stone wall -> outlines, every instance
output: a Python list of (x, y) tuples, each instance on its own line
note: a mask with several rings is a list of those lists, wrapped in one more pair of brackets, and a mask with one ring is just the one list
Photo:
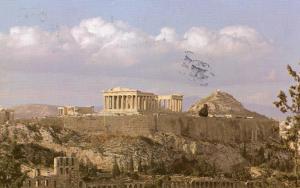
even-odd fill
[(64, 117), (63, 119), (65, 127), (81, 132), (96, 133), (96, 134), (101, 133), (116, 135), (141, 136), (148, 136), (156, 132), (172, 133), (178, 135), (190, 137), (197, 139), (201, 139), (225, 143), (247, 141), (261, 141), (269, 138), (270, 137), (277, 139), (279, 135), (278, 122), (266, 119), (258, 119), (218, 118), (193, 117), (181, 114), (164, 114), (160, 115), (143, 115), (121, 116), (106, 116), (84, 117)]

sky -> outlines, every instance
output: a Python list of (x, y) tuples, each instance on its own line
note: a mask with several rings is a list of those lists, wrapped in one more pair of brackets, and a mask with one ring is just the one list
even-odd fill
[[(102, 91), (116, 86), (134, 88), (159, 94), (180, 93), (185, 96), (185, 109), (192, 103), (218, 89), (228, 92), (249, 108), (274, 117), (280, 114), (272, 105), (280, 89), (286, 89), (292, 81), (287, 75), (286, 65), (290, 64), (297, 70), (299, 69), (300, 21), (299, 13), (300, 1), (275, 1), (211, 0), (207, 1), (151, 0), (146, 1), (134, 0), (107, 1), (89, 0), (70, 0), (66, 1), (56, 0), (0, 0), (0, 105), (7, 106), (30, 103), (64, 105), (102, 105)], [(182, 66), (186, 51), (193, 51), (193, 57), (209, 64), (214, 75), (205, 80), (206, 86), (200, 81), (189, 76), (189, 71)]]

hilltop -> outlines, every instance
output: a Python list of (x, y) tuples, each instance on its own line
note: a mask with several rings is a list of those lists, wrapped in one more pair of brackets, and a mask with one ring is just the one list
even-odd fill
[(52, 116), (56, 116), (57, 114), (57, 107), (59, 107), (55, 105), (39, 104), (25, 104), (23, 105), (19, 105), (11, 107), (15, 112), (15, 118), (17, 119), (21, 119), (23, 118), (28, 119), (38, 117)]
[(207, 104), (209, 108), (209, 114), (214, 115), (228, 115), (245, 117), (266, 118), (268, 118), (265, 116), (251, 111), (245, 108), (242, 104), (242, 103), (237, 100), (231, 95), (225, 92), (217, 90), (208, 96), (202, 99), (201, 99), (190, 107), (188, 111), (192, 113), (196, 113), (202, 108), (204, 104)]

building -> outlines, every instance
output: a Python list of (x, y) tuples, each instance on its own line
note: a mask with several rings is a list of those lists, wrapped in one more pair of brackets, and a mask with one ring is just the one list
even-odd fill
[(22, 188), (46, 188), (44, 187), (51, 188), (77, 188), (81, 185), (83, 185), (83, 183), (80, 178), (79, 175), (79, 164), (76, 158), (72, 157), (58, 157), (54, 158), (54, 173), (47, 176), (42, 176), (40, 173), (39, 169), (37, 169), (36, 168), (34, 177), (24, 180)]
[(90, 181), (86, 182), (80, 177), (79, 168), (79, 164), (78, 160), (74, 157), (55, 157), (54, 160), (54, 172), (46, 176), (41, 175), (40, 170), (36, 169), (33, 177), (25, 179), (21, 188), (99, 188), (97, 187), (104, 188), (135, 188), (133, 187), (142, 188), (146, 186), (145, 182), (139, 181), (129, 180), (131, 181), (116, 180), (110, 179), (112, 180), (102, 180)]
[(103, 95), (104, 99), (104, 106), (103, 113), (128, 114), (136, 114), (156, 112), (162, 111), (177, 112), (182, 112), (182, 107), (183, 95), (176, 94), (161, 96), (154, 94), (155, 93), (146, 92), (134, 89), (116, 87), (108, 90), (104, 91)]
[(58, 107), (58, 115), (61, 116), (79, 116), (83, 115), (92, 114), (94, 113), (94, 106), (85, 107), (71, 106), (61, 106), (63, 107)]
[(55, 157), (54, 160), (54, 172), (46, 176), (42, 176), (39, 169), (36, 169), (33, 177), (25, 179), (21, 188), (144, 188), (148, 187), (167, 188), (243, 188), (262, 187), (266, 187), (262, 182), (258, 181), (243, 182), (226, 179), (217, 179), (206, 177), (180, 176), (167, 176), (162, 179), (160, 185), (157, 185), (154, 179), (149, 179), (150, 176), (146, 177), (141, 176), (142, 178), (138, 180), (129, 179), (127, 178), (119, 179), (107, 178), (103, 179), (87, 180), (85, 181), (80, 175), (79, 168), (79, 164), (78, 160), (74, 157)]
[(0, 108), (0, 124), (3, 124), (9, 122), (13, 122), (14, 120), (14, 110), (2, 108)]

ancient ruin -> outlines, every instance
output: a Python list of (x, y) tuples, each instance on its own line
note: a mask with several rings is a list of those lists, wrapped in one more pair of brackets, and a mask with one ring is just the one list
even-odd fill
[(79, 164), (76, 158), (70, 157), (58, 157), (54, 158), (54, 170), (53, 174), (49, 174), (48, 176), (42, 176), (39, 169), (35, 169), (34, 177), (28, 178), (23, 182), (23, 184), (22, 188), (39, 187), (59, 188), (62, 187), (79, 187), (79, 185), (83, 183), (81, 181), (80, 183), (79, 174)]
[(36, 169), (33, 177), (26, 179), (23, 183), (22, 188), (29, 188), (33, 187), (38, 188), (46, 188), (44, 187), (51, 188), (87, 188), (104, 187), (109, 188), (107, 187), (115, 188), (123, 186), (128, 187), (135, 187), (144, 188), (145, 183), (141, 181), (132, 181), (128, 182), (120, 181), (114, 181), (110, 180), (110, 181), (105, 180), (99, 181), (85, 181), (80, 177), (79, 168), (79, 163), (77, 159), (73, 157), (55, 157), (54, 160), (54, 170), (53, 174), (50, 174), (46, 176), (41, 175), (40, 170)]
[(192, 177), (172, 176), (163, 178), (161, 184), (157, 185), (153, 180), (149, 181), (146, 177), (138, 180), (128, 179), (115, 179), (111, 177), (107, 177), (104, 179), (100, 179), (92, 181), (85, 181), (80, 175), (79, 168), (79, 164), (78, 160), (74, 157), (55, 157), (54, 160), (54, 170), (53, 174), (49, 174), (46, 176), (41, 175), (40, 170), (36, 169), (33, 177), (30, 177), (25, 180), (21, 188), (29, 188), (33, 187), (38, 188), (143, 188), (147, 187), (168, 188), (235, 188), (262, 187), (264, 185), (260, 182), (252, 182), (244, 183), (246, 182), (235, 181), (224, 179), (216, 179), (205, 177)]
[(134, 89), (116, 87), (108, 90), (104, 91), (104, 108), (103, 113), (109, 114), (113, 113), (114, 114), (136, 114), (162, 111), (177, 112), (182, 112), (182, 107), (183, 95), (176, 94), (161, 96), (153, 93), (141, 91)]
[(85, 107), (73, 106), (61, 106), (63, 107), (58, 107), (58, 115), (61, 116), (78, 116), (88, 114), (93, 114), (94, 112), (94, 106)]
[(8, 122), (13, 122), (14, 120), (14, 111), (10, 109), (0, 108), (0, 124), (2, 124)]

